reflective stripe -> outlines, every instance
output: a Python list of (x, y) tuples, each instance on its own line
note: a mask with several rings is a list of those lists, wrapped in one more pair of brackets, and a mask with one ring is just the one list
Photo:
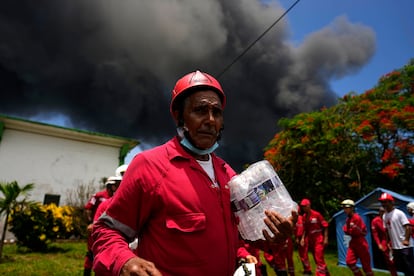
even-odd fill
[(133, 230), (133, 229), (117, 220), (111, 217), (104, 212), (99, 218), (99, 220), (103, 221), (107, 226), (113, 229), (115, 229), (119, 231), (125, 235), (125, 236), (131, 240), (131, 241), (135, 239), (137, 232)]

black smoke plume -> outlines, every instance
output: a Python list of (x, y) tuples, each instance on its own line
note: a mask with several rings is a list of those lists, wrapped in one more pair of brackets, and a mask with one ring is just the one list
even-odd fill
[[(277, 1), (264, 3), (252, 0), (218, 0), (210, 1), (178, 0), (174, 1), (156, 0), (147, 1), (125, 0), (121, 1), (111, 0), (23, 1), (6, 0), (1, 2), (0, 17), (0, 113), (25, 118), (42, 118), (46, 121), (59, 114), (67, 117), (71, 126), (83, 129), (136, 138), (145, 144), (160, 144), (175, 134), (175, 127), (169, 113), (170, 91), (179, 77), (198, 68), (216, 76), (285, 11)], [(289, 43), (289, 26), (285, 19), (281, 21), (219, 78), (228, 97), (228, 105), (225, 111), (225, 128), (219, 154), (239, 171), (244, 164), (263, 159), (263, 149), (276, 132), (278, 119), (332, 105), (338, 97), (330, 88), (329, 82), (355, 72), (368, 62), (375, 50), (375, 35), (370, 28), (349, 22), (346, 17), (338, 17), (328, 26), (311, 34), (297, 47)]]

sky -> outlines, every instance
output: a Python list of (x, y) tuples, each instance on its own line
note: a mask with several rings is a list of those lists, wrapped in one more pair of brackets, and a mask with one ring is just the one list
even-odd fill
[(128, 156), (127, 163), (136, 152), (163, 143), (175, 134), (175, 127), (168, 110), (171, 90), (178, 78), (196, 69), (218, 76), (227, 96), (228, 104), (225, 111), (225, 129), (218, 153), (238, 171), (245, 164), (263, 159), (263, 149), (278, 130), (277, 121), (283, 117), (291, 117), (299, 113), (312, 111), (335, 104), (338, 98), (351, 91), (362, 93), (373, 86), (382, 75), (401, 67), (414, 57), (414, 20), (411, 14), (414, 9), (414, 2), (410, 0), (386, 1), (362, 0), (301, 0), (268, 32), (231, 66), (227, 67), (296, 1), (213, 0), (137, 1), (96, 0), (46, 1), (41, 5), (29, 0), (22, 1), (4, 0), (0, 12), (0, 113), (33, 120), (138, 139), (143, 145)]
[[(400, 68), (409, 62), (414, 56), (414, 18), (411, 13), (414, 9), (414, 2), (410, 0), (399, 0), (395, 1), (385, 0), (328, 0), (301, 0), (295, 6), (287, 15), (291, 33), (291, 43), (298, 45), (310, 34), (323, 28), (327, 25), (335, 18), (339, 16), (345, 16), (352, 22), (364, 25), (373, 29), (375, 33), (376, 47), (375, 51), (371, 59), (364, 65), (354, 72), (346, 76), (336, 79), (331, 80), (331, 85), (334, 92), (341, 96), (351, 91), (361, 93), (373, 87), (381, 76), (395, 69)], [(287, 8), (297, 1), (295, 0), (281, 0), (282, 6)]]

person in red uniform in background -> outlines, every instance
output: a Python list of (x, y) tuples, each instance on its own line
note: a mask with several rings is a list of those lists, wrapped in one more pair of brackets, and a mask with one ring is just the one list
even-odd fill
[(290, 276), (294, 276), (295, 275), (295, 271), (293, 258), (294, 246), (293, 240), (291, 236), (290, 235), (287, 239), (286, 248), (286, 260), (288, 268), (288, 273)]
[(398, 276), (397, 271), (394, 263), (390, 255), (389, 245), (387, 243), (386, 235), (386, 231), (383, 220), (383, 217), (385, 210), (382, 206), (381, 208), (380, 206), (377, 217), (376, 215), (371, 222), (371, 234), (378, 248), (382, 253), (385, 259), (386, 264), (391, 276)]
[[(186, 75), (178, 80), (172, 92), (170, 112), (177, 127), (177, 134), (168, 141), (163, 144), (137, 154), (129, 165), (121, 184), (105, 212), (94, 225), (93, 234), (94, 271), (98, 275), (141, 275), (164, 276), (187, 275), (208, 276), (212, 275), (229, 276), (233, 274), (237, 263), (237, 252), (240, 246), (236, 218), (231, 209), (230, 190), (227, 184), (236, 173), (228, 164), (214, 153), (222, 133), (224, 122), (223, 111), (226, 104), (226, 97), (220, 83), (212, 76), (197, 70)], [(293, 226), (296, 221), (296, 212), (292, 212), (292, 218), (285, 218), (273, 210), (265, 210), (264, 215), (264, 222), (271, 232), (262, 230), (265, 240), (257, 241), (257, 245), (265, 246), (292, 234)], [(139, 240), (137, 250), (132, 252), (128, 245), (137, 236)]]
[(324, 258), (324, 250), (328, 243), (328, 228), (329, 224), (320, 213), (312, 209), (311, 208), (311, 203), (309, 199), (305, 198), (299, 203), (303, 213), (304, 234), (300, 242), (303, 247), (305, 243), (306, 238), (308, 242), (308, 250), (312, 253), (316, 266), (316, 276), (325, 275), (330, 275)]
[(410, 223), (411, 227), (411, 235), (414, 240), (414, 202), (409, 202), (411, 203), (408, 203), (406, 207), (407, 207), (407, 211), (411, 217), (411, 218), (408, 219)]
[(367, 228), (361, 217), (356, 213), (354, 209), (355, 205), (354, 201), (350, 199), (347, 199), (343, 201), (342, 200), (341, 205), (347, 217), (345, 225), (343, 226), (343, 230), (345, 234), (351, 236), (347, 252), (346, 261), (347, 266), (350, 268), (354, 275), (360, 276), (364, 275), (362, 273), (356, 264), (359, 258), (366, 276), (373, 275), (371, 264), (371, 260), (369, 250), (368, 243), (365, 237), (367, 233)]
[(101, 203), (97, 208), (97, 209), (94, 216), (93, 222), (96, 222), (99, 218), (105, 211), (111, 201), (112, 198), (114, 194), (118, 188), (121, 182), (122, 178), (121, 176), (112, 176), (107, 179), (107, 180), (105, 184), (106, 185), (106, 189), (108, 192), (109, 198)]
[(295, 274), (293, 258), (293, 240), (290, 236), (284, 241), (280, 242), (273, 245), (268, 250), (264, 252), (264, 258), (274, 270), (277, 276), (288, 276), (286, 275), (294, 276)]
[(87, 233), (87, 252), (85, 256), (84, 263), (84, 276), (88, 276), (91, 275), (92, 268), (93, 264), (93, 255), (92, 250), (93, 240), (91, 236), (91, 233), (95, 216), (99, 206), (108, 199), (112, 196), (112, 188), (106, 184), (114, 182), (116, 177), (113, 176), (108, 178), (105, 184), (107, 188), (94, 194), (88, 201), (84, 207), (85, 209), (88, 222)]
[(237, 252), (237, 256), (240, 261), (243, 262), (251, 263), (255, 263), (255, 270), (256, 276), (267, 276), (266, 266), (261, 262), (260, 255), (260, 249), (252, 245), (241, 240), (242, 245), (240, 247)]
[(295, 241), (296, 244), (298, 249), (298, 254), (300, 259), (303, 266), (303, 274), (304, 276), (308, 276), (312, 275), (310, 261), (309, 263), (308, 250), (308, 242), (306, 237), (305, 237), (303, 246), (300, 241), (301, 241), (303, 235), (304, 235), (303, 214), (302, 214), (300, 206), (297, 208), (299, 209), (298, 218), (294, 229)]

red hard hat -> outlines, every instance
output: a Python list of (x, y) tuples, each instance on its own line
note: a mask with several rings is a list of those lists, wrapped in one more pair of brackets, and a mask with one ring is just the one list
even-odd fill
[(221, 99), (222, 103), (222, 107), (224, 108), (226, 103), (226, 97), (220, 84), (215, 78), (208, 74), (197, 70), (186, 75), (177, 81), (175, 86), (172, 92), (172, 97), (170, 107), (170, 112), (173, 113), (173, 107), (178, 96), (183, 95), (185, 91), (189, 89), (198, 87), (203, 88), (209, 88), (218, 93)]
[(381, 201), (394, 201), (394, 199), (390, 194), (386, 193), (382, 193), (378, 200)]
[(300, 202), (300, 206), (307, 206), (311, 204), (310, 200), (306, 198), (302, 199), (302, 201)]

